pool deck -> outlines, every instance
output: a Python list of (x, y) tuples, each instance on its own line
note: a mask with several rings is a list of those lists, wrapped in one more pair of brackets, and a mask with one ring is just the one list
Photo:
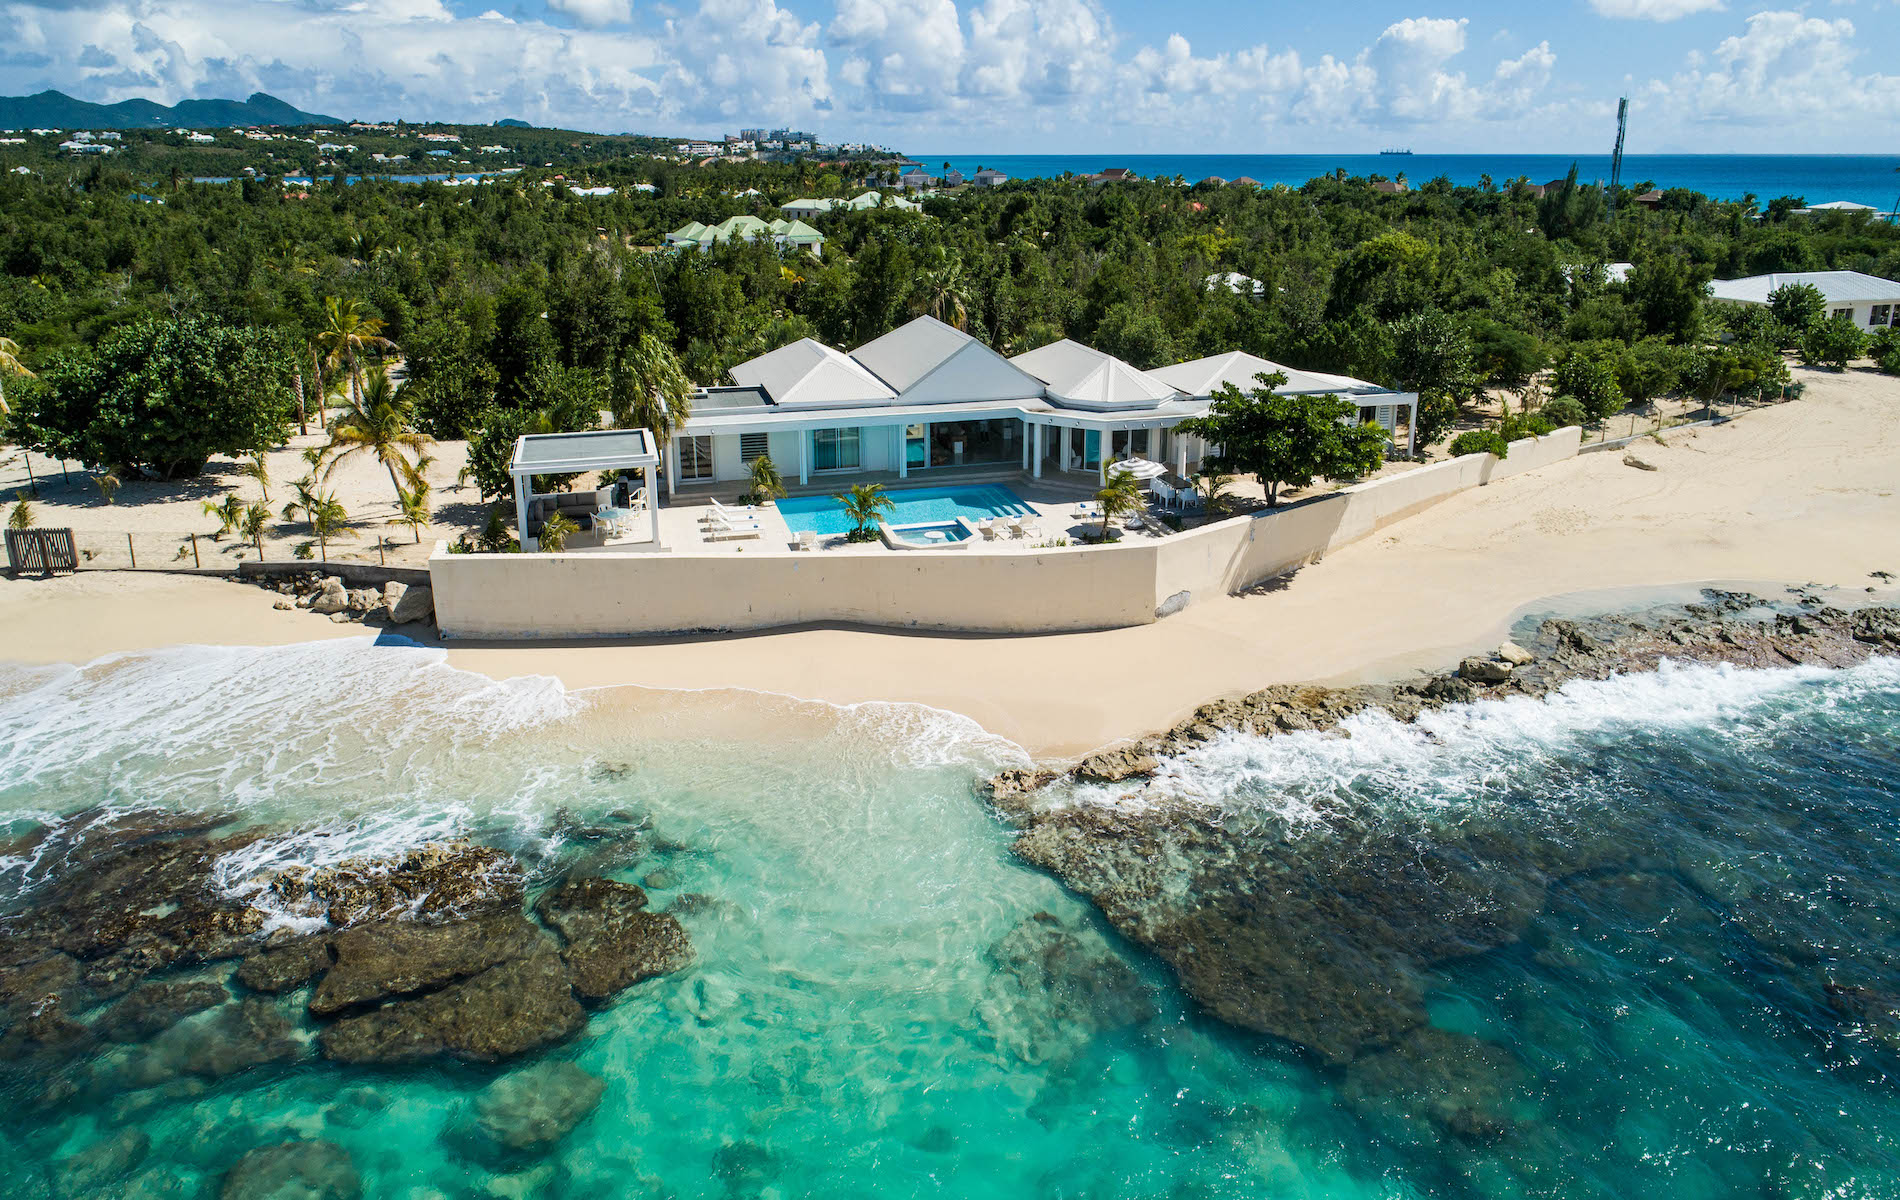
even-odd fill
[[(887, 492), (896, 493), (906, 489), (991, 484), (1007, 487), (1035, 511), (1041, 538), (975, 539), (958, 553), (1022, 553), (1061, 537), (1074, 542), (1086, 529), (1099, 529), (1099, 521), (1082, 521), (1073, 516), (1076, 504), (1092, 497), (1099, 486), (1092, 476), (1076, 476), (1074, 481), (995, 472), (950, 475), (920, 473), (900, 482), (893, 480), (885, 484)], [(796, 548), (792, 531), (775, 508), (767, 506), (757, 510), (758, 538), (709, 537), (702, 519), (710, 510), (709, 495), (730, 506), (743, 485), (725, 484), (716, 489), (683, 489), (659, 510), (661, 538), (669, 551), (692, 553), (782, 552)], [(848, 545), (841, 536), (820, 537), (819, 553), (888, 554), (894, 552), (879, 541)], [(791, 490), (796, 495), (824, 495), (840, 490), (849, 483), (835, 482)], [(608, 543), (600, 547), (572, 545), (573, 550), (637, 550), (643, 546)], [(1124, 536), (1159, 536), (1132, 532)], [(864, 482), (855, 475), (848, 482)]]

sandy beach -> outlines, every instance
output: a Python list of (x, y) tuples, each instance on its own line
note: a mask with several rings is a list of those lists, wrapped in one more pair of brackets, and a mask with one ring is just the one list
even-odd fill
[[(1039, 637), (974, 637), (831, 628), (637, 642), (449, 647), (450, 663), (493, 676), (553, 675), (572, 688), (745, 689), (831, 702), (909, 701), (961, 713), (1041, 757), (1065, 757), (1167, 725), (1209, 699), (1287, 680), (1346, 681), (1406, 673), (1497, 644), (1515, 615), (1561, 597), (1578, 606), (1627, 604), (1632, 591), (1698, 584), (1818, 584), (1844, 604), (1870, 600), (1869, 587), (1891, 594), (1874, 572), (1900, 573), (1900, 380), (1864, 372), (1796, 371), (1810, 386), (1802, 399), (1750, 412), (1724, 426), (1676, 432), (1633, 449), (1654, 471), (1626, 465), (1623, 451), (1596, 453), (1465, 493), (1249, 594), (1208, 601), (1147, 627)], [(117, 573), (0, 584), (0, 614), (11, 659), (81, 662), (104, 653), (188, 642), (275, 644), (362, 633), (303, 613), (274, 612), (268, 592), (219, 580)]]

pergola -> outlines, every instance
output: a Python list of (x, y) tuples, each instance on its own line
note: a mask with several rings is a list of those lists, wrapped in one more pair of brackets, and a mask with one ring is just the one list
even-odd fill
[(652, 546), (661, 547), (656, 476), (659, 458), (652, 433), (643, 428), (524, 435), (517, 440), (509, 469), (512, 478), (517, 522), (525, 550), (533, 548), (526, 534), (533, 476), (570, 474), (594, 471), (639, 469), (643, 472)]

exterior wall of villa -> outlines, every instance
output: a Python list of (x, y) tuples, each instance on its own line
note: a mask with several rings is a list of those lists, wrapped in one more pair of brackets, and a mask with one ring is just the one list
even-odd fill
[(1076, 631), (1144, 624), (1190, 603), (1237, 591), (1307, 562), (1470, 488), (1575, 457), (1582, 433), (1574, 427), (1513, 443), (1507, 459), (1470, 455), (1379, 479), (1283, 509), (1242, 516), (1162, 539), (1136, 539), (1120, 545), (1014, 553), (811, 554), (764, 549), (745, 553), (688, 553), (452, 555), (440, 544), (430, 563), (437, 620), (445, 637), (499, 639), (634, 636), (709, 630), (744, 630), (823, 622), (1005, 633)]

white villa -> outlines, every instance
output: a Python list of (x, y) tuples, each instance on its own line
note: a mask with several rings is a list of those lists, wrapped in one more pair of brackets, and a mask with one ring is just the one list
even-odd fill
[(1714, 281), (1709, 286), (1709, 294), (1715, 301), (1732, 304), (1766, 305), (1773, 292), (1782, 287), (1795, 284), (1808, 284), (1819, 290), (1825, 299), (1829, 316), (1846, 316), (1861, 328), (1874, 329), (1900, 324), (1900, 283), (1854, 271), (1845, 270), (1764, 274), (1740, 279)]
[(742, 215), (729, 218), (712, 227), (695, 221), (665, 235), (665, 245), (670, 248), (708, 249), (718, 242), (737, 240), (752, 241), (768, 237), (778, 249), (794, 247), (806, 250), (815, 257), (820, 257), (825, 239), (823, 235), (802, 221), (778, 219), (768, 222), (756, 216)]
[(1335, 395), (1359, 404), (1358, 420), (1378, 423), (1396, 440), (1399, 422), (1406, 424), (1408, 452), (1418, 397), (1351, 378), (1289, 369), (1238, 351), (1144, 372), (1102, 351), (1065, 340), (1007, 359), (967, 334), (930, 317), (920, 317), (848, 353), (805, 338), (731, 368), (734, 385), (704, 388), (693, 399), (691, 415), (667, 447), (666, 490), (744, 481), (754, 460), (768, 455), (790, 485), (812, 485), (814, 476), (855, 476), (895, 481), (950, 468), (988, 468), (1042, 478), (1047, 473), (1099, 479), (1111, 462), (1139, 455), (1186, 476), (1207, 451), (1197, 439), (1172, 432), (1179, 421), (1208, 412), (1211, 394), (1228, 382), (1246, 390), (1260, 373), (1285, 372), (1284, 395)]
[(787, 219), (800, 220), (839, 210), (857, 211), (887, 207), (908, 211), (921, 211), (922, 205), (895, 195), (887, 197), (875, 190), (868, 190), (851, 199), (815, 198), (798, 198), (780, 206)]

